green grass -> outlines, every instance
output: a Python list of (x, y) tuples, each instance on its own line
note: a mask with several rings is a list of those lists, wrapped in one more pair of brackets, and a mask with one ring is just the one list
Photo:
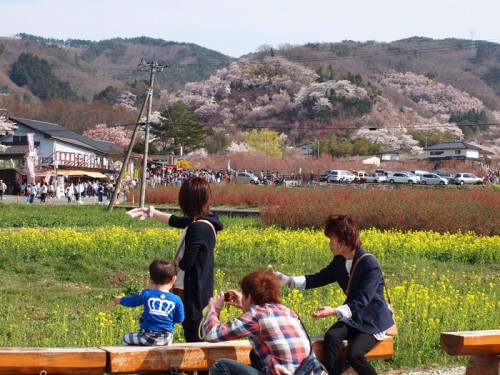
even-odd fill
[[(147, 228), (162, 228), (166, 226), (158, 220), (140, 220), (136, 218), (132, 218), (124, 214), (126, 211), (125, 207), (116, 207), (109, 213), (106, 206), (89, 205), (77, 206), (55, 205), (43, 206), (45, 205), (23, 205), (9, 204), (0, 206), (0, 228), (45, 227), (78, 227), (82, 228), (91, 227), (116, 226), (136, 229)], [(262, 225), (259, 218), (248, 218), (236, 216), (223, 215), (223, 222), (228, 225), (239, 224), (245, 226)], [(171, 211), (172, 214), (181, 215), (180, 211)], [(161, 205), (156, 207), (161, 209)]]
[[(172, 256), (179, 233), (178, 229), (169, 229), (159, 221), (131, 219), (120, 207), (109, 213), (104, 206), (30, 206), (2, 205), (0, 209), (0, 294), (0, 346), (9, 347), (91, 346), (120, 345), (123, 333), (137, 329), (141, 310), (113, 306), (112, 296), (121, 293), (130, 294), (140, 291), (147, 282), (147, 267), (153, 258)], [(498, 288), (500, 264), (490, 259), (498, 259), (499, 245), (490, 238), (483, 238), (489, 245), (488, 251), (478, 251), (478, 258), (471, 261), (453, 254), (463, 252), (455, 242), (463, 241), (465, 237), (438, 244), (430, 241), (431, 235), (424, 233), (413, 238), (409, 248), (400, 245), (410, 236), (375, 231), (362, 233), (362, 240), (381, 261), (396, 306), (400, 334), (395, 340), (395, 356), (388, 361), (375, 361), (378, 370), (455, 365), (466, 363), (466, 357), (452, 357), (445, 354), (439, 347), (439, 332), (446, 331), (486, 329), (500, 329), (499, 296)], [(270, 263), (287, 274), (302, 274), (318, 271), (330, 261), (331, 255), (321, 231), (265, 228), (259, 219), (222, 216), (225, 230), (221, 232), (216, 250), (216, 290), (238, 289), (238, 283), (243, 275), (254, 269), (264, 269)], [(284, 288), (282, 301), (299, 313), (312, 336), (322, 335), (331, 324), (332, 320), (313, 321), (310, 314), (316, 307), (325, 304), (336, 306), (344, 301), (341, 291), (335, 285), (297, 293)], [(452, 255), (441, 260), (432, 258), (438, 247)], [(233, 309), (222, 313), (223, 320), (239, 313)], [(182, 329), (176, 329), (175, 340), (182, 341)], [(20, 227), (39, 227), (35, 230), (24, 230)]]

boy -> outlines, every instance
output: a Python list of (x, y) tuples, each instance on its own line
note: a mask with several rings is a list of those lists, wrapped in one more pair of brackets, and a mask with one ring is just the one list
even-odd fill
[(172, 342), (175, 323), (182, 323), (184, 319), (184, 307), (181, 299), (177, 296), (170, 292), (175, 280), (175, 267), (172, 261), (165, 259), (156, 259), (149, 265), (150, 282), (147, 288), (140, 293), (134, 296), (114, 296), (114, 303), (129, 307), (136, 307), (142, 304), (145, 308), (140, 320), (140, 332), (128, 333), (123, 336), (123, 345), (149, 345), (153, 346), (168, 345)]

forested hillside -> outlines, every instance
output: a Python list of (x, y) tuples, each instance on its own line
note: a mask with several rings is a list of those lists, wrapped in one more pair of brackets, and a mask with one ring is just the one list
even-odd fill
[[(194, 45), (148, 38), (116, 39), (97, 42), (74, 40), (69, 41), (49, 40), (21, 34), (19, 39), (0, 38), (0, 90), (4, 95), (1, 102), (14, 115), (55, 122), (82, 131), (99, 123), (114, 125), (133, 121), (136, 109), (142, 100), (149, 74), (136, 68), (142, 57), (148, 61), (161, 61), (167, 67), (156, 75), (154, 109), (168, 117), (166, 109), (180, 103), (195, 114), (214, 140), (217, 134), (239, 141), (244, 139), (245, 130), (266, 128), (276, 131), (287, 145), (321, 141), (320, 147), (335, 156), (352, 154), (362, 141), (366, 150), (374, 150), (373, 144), (381, 149), (413, 154), (419, 153), (424, 145), (459, 139), (495, 147), (500, 129), (500, 45), (494, 43), (453, 39), (435, 40), (417, 37), (390, 43), (344, 41), (340, 43), (311, 43), (300, 46), (281, 45), (278, 49), (262, 45), (258, 51), (235, 60), (216, 52)], [(40, 78), (50, 94), (41, 90), (35, 78)]]

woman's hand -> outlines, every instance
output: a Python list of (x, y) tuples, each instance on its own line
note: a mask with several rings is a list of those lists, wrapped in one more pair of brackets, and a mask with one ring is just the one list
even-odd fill
[(224, 304), (224, 292), (220, 292), (219, 294), (209, 299), (209, 306), (214, 307), (220, 310), (221, 310)]
[(331, 316), (336, 314), (336, 309), (328, 306), (320, 306), (322, 307), (318, 307), (312, 314), (312, 317), (315, 319), (321, 319), (326, 317)]
[(141, 219), (152, 218), (154, 217), (154, 214), (155, 210), (153, 206), (148, 206), (150, 207), (139, 207), (126, 212), (126, 213), (132, 217), (142, 216), (141, 217)]

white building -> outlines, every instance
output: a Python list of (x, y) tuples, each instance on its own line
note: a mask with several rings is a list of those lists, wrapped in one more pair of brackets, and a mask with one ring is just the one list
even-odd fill
[[(121, 159), (124, 153), (124, 149), (110, 142), (92, 140), (56, 124), (21, 118), (12, 117), (8, 119), (15, 123), (17, 127), (12, 134), (6, 136), (1, 139), (2, 144), (7, 147), (5, 151), (0, 153), (0, 169), (15, 169), (28, 168), (27, 160), (30, 155), (33, 159), (33, 168), (37, 175), (44, 173), (54, 176), (58, 175), (79, 176), (91, 178), (103, 178), (108, 177), (101, 173), (117, 174), (121, 167), (121, 160), (117, 162), (115, 158)], [(33, 134), (33, 151), (29, 152), (28, 134)], [(58, 188), (61, 183), (65, 178), (58, 178)]]
[(426, 158), (431, 161), (446, 160), (454, 159), (461, 160), (478, 161), (480, 158), (480, 148), (476, 146), (469, 144), (465, 142), (445, 142), (428, 147), (424, 148), (426, 154)]

